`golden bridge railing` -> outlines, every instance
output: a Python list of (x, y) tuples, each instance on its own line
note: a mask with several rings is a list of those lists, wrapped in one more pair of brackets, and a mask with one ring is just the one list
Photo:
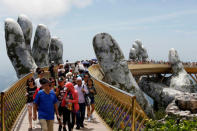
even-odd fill
[[(27, 75), (20, 79), (14, 84), (9, 88), (1, 92), (0, 107), (0, 130), (3, 131), (7, 131), (11, 130), (17, 118), (21, 111), (24, 107), (26, 103), (26, 95), (25, 97), (26, 91), (26, 83), (27, 79), (33, 76), (33, 73), (32, 73), (27, 74)], [(46, 67), (42, 69), (46, 70), (45, 71), (44, 77), (47, 78), (49, 77), (49, 72), (48, 74), (47, 69)]]
[(88, 69), (91, 76), (94, 81), (95, 87), (97, 91), (97, 94), (95, 98), (95, 104), (97, 113), (101, 116), (101, 117), (109, 126), (112, 130), (117, 130), (117, 131), (121, 130), (126, 131), (133, 130), (131, 131), (142, 130), (144, 127), (144, 123), (148, 118), (147, 116), (139, 105), (136, 101), (136, 97), (128, 93), (117, 88), (102, 81), (102, 80), (104, 76), (99, 66), (100, 65), (93, 65)]
[(33, 74), (31, 73), (27, 75), (19, 80), (9, 88), (4, 91), (1, 92), (1, 113), (1, 130), (4, 131), (11, 130), (12, 127), (19, 113), (20, 113), (24, 106), (26, 102), (26, 96), (25, 98), (26, 88), (26, 82), (28, 78), (32, 77)]

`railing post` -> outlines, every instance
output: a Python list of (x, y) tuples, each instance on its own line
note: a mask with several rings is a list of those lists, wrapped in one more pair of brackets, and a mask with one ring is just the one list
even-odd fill
[(136, 105), (136, 97), (135, 95), (132, 99), (132, 126), (131, 131), (135, 131), (135, 119)]
[(4, 96), (4, 92), (1, 92), (1, 131), (5, 131), (5, 119), (4, 115), (5, 105)]

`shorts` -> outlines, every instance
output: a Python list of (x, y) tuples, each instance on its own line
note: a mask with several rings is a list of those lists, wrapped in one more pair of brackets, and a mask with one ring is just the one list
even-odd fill
[(90, 104), (95, 104), (95, 102), (94, 97), (89, 97), (91, 101), (90, 100)]
[(32, 106), (33, 108), (33, 102), (29, 102), (31, 103), (27, 103), (27, 106)]

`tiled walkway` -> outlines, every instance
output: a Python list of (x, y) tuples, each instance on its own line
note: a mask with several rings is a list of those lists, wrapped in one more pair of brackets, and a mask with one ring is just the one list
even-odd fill
[[(85, 131), (110, 131), (110, 130), (103, 122), (99, 117), (97, 114), (98, 113), (94, 113), (93, 115), (94, 119), (93, 121), (89, 122), (87, 122), (86, 118), (84, 124), (85, 127), (80, 129), (80, 130)], [(12, 130), (17, 131), (28, 131), (29, 124), (28, 122), (28, 118), (27, 109), (25, 109), (18, 121), (16, 127)], [(41, 129), (38, 121), (33, 121), (33, 127), (34, 125), (33, 131), (41, 131)], [(54, 131), (58, 131), (58, 123), (56, 119), (54, 122)], [(77, 126), (75, 126), (73, 131), (80, 131), (75, 129), (75, 127)]]

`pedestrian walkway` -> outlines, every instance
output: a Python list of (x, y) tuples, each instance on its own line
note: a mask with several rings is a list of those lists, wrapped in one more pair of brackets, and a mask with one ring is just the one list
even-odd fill
[[(84, 124), (85, 127), (80, 129), (80, 130), (85, 131), (110, 131), (110, 130), (106, 125), (101, 119), (95, 111), (93, 115), (94, 117), (93, 121), (89, 122), (88, 122), (86, 118)], [(29, 124), (28, 121), (28, 117), (27, 108), (25, 108), (18, 121), (16, 126), (14, 127), (13, 131), (28, 131)], [(41, 131), (41, 126), (39, 124), (38, 119), (37, 121), (33, 121), (33, 127), (34, 125), (33, 131)], [(57, 131), (58, 129), (58, 123), (56, 119), (54, 122), (54, 131)], [(75, 129), (75, 127), (77, 126), (75, 126), (73, 131), (80, 131)]]

